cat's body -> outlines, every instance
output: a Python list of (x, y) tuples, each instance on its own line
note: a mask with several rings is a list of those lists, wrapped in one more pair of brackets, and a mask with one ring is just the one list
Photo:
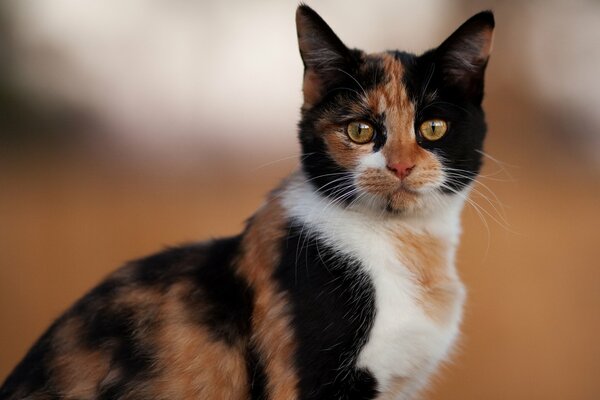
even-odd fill
[[(493, 19), (488, 12), (472, 18), (436, 50), (419, 57), (396, 51), (373, 55), (347, 49), (320, 18), (306, 6), (300, 6), (297, 16), (300, 48), (305, 65), (304, 102), (300, 131), (304, 165), (271, 194), (240, 236), (172, 249), (133, 263), (112, 274), (54, 323), (0, 388), (0, 399), (411, 399), (451, 349), (459, 330), (464, 291), (453, 264), (460, 231), (460, 212), (470, 184), (478, 172), (485, 125), (480, 105)], [(447, 121), (423, 132), (423, 123)], [(441, 137), (432, 136), (439, 127), (445, 127)]]
[[(464, 295), (464, 289), (457, 276), (454, 265), (454, 256), (459, 234), (459, 214), (462, 204), (462, 198), (429, 218), (396, 219), (378, 215), (370, 215), (334, 206), (325, 206), (306, 183), (304, 177), (297, 177), (283, 197), (284, 208), (292, 220), (300, 222), (305, 235), (304, 247), (312, 245), (313, 249), (300, 249), (297, 256), (301, 260), (306, 256), (320, 260), (325, 268), (336, 268), (336, 263), (328, 267), (322, 248), (355, 261), (362, 276), (355, 272), (348, 278), (357, 281), (349, 284), (361, 287), (346, 298), (337, 300), (350, 303), (359, 314), (370, 313), (368, 318), (363, 317), (360, 324), (370, 324), (370, 332), (356, 341), (352, 351), (356, 352), (356, 367), (371, 372), (376, 381), (380, 399), (409, 398), (424, 382), (441, 360), (445, 358), (457, 335)], [(324, 291), (327, 287), (313, 286), (307, 282), (311, 290)], [(319, 307), (319, 299), (304, 311), (310, 316), (310, 307)], [(329, 329), (339, 329), (335, 323)], [(372, 304), (376, 312), (368, 310)], [(325, 303), (325, 307), (338, 305)], [(306, 263), (301, 261), (299, 269)]]

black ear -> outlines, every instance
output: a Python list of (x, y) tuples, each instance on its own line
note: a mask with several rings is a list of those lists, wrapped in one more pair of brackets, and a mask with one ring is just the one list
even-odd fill
[(353, 62), (352, 53), (336, 35), (323, 19), (313, 10), (305, 5), (299, 5), (296, 14), (296, 22), (299, 48), (305, 69), (303, 90), (304, 94), (304, 108), (309, 108), (320, 100), (328, 88), (336, 84), (338, 80), (344, 79), (344, 73), (348, 74), (352, 68)]
[(480, 103), (483, 97), (483, 86), (484, 74), (492, 47), (493, 37), (493, 32), (495, 24), (493, 13), (488, 10), (475, 15), (464, 23), (447, 39), (437, 48), (436, 53), (443, 77), (444, 82), (451, 87), (460, 91), (476, 103)]

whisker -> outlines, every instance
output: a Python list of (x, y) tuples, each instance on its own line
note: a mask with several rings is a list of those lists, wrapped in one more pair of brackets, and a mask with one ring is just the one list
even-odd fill
[(487, 210), (476, 203), (473, 199), (469, 199), (466, 195), (444, 184), (443, 183), (442, 187), (455, 194), (467, 201), (475, 207), (476, 207), (504, 229), (511, 233), (518, 234), (518, 232), (516, 232), (508, 225), (499, 220)]
[(428, 77), (422, 91), (421, 92), (419, 100), (419, 104), (422, 104), (425, 94), (434, 74), (435, 70), (435, 63), (432, 63), (428, 71)]
[[(499, 198), (495, 193), (489, 186), (484, 183), (477, 180), (471, 179), (470, 181), (475, 183), (476, 185), (481, 187), (487, 190), (494, 198), (495, 202), (504, 207), (506, 206), (501, 202)], [(446, 175), (450, 177), (451, 178), (456, 178), (456, 177), (460, 178), (464, 178), (464, 176), (457, 174), (451, 173)]]
[[(258, 170), (277, 163), (291, 159), (299, 157), (296, 153), (295, 155), (293, 155), (270, 161), (259, 166), (251, 170), (254, 172)], [(308, 153), (303, 155), (298, 159), (302, 160), (316, 153), (312, 152), (314, 153)]]
[(465, 108), (461, 106), (448, 102), (438, 100), (428, 104), (424, 107), (421, 110), (421, 112), (425, 111), (428, 108), (437, 105), (445, 105), (454, 107), (459, 109), (463, 111), (470, 116), (472, 116), (472, 111)]
[(336, 70), (343, 73), (349, 77), (355, 82), (356, 82), (359, 87), (362, 91), (365, 97), (367, 97), (367, 93), (363, 86), (362, 86), (358, 80), (346, 71), (343, 71), (345, 70), (339, 68), (335, 68), (335, 70)]
[(451, 191), (455, 194), (464, 199), (466, 203), (472, 207), (472, 208), (477, 214), (479, 218), (482, 222), (486, 230), (487, 243), (486, 247), (485, 258), (489, 252), (491, 241), (491, 232), (487, 221), (484, 214), (480, 210), (480, 206), (478, 206), (476, 202), (469, 198), (465, 195), (457, 191), (452, 190), (451, 188), (446, 188)]
[[(495, 200), (488, 197), (483, 192), (479, 190), (474, 186), (470, 188), (474, 194), (481, 197), (491, 206), (498, 216), (506, 226), (510, 226), (510, 223), (508, 222), (505, 207), (503, 203), (501, 203), (497, 196), (490, 189), (490, 193), (495, 197)], [(500, 208), (499, 210), (494, 203), (498, 204)], [(453, 183), (453, 181), (449, 179), (449, 183)], [(480, 184), (479, 182), (476, 184)]]
[(514, 177), (509, 172), (508, 168), (515, 168), (513, 169), (519, 168), (518, 166), (509, 164), (505, 162), (501, 161), (482, 150), (474, 150), (483, 156), (497, 164), (504, 173), (508, 176), (511, 181), (515, 181)]
[(341, 90), (346, 90), (350, 91), (354, 93), (359, 97), (362, 95), (357, 91), (353, 89), (346, 87), (337, 87), (339, 88), (335, 88), (327, 92), (324, 97), (336, 91)]

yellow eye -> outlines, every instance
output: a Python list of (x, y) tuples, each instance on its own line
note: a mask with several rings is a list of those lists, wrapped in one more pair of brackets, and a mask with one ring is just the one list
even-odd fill
[(348, 124), (347, 129), (347, 133), (350, 139), (354, 142), (360, 144), (365, 144), (369, 142), (373, 139), (375, 131), (373, 127), (369, 123), (355, 121)]
[(434, 119), (425, 121), (421, 124), (419, 129), (422, 136), (426, 139), (431, 141), (435, 141), (439, 139), (444, 136), (447, 131), (448, 127), (447, 123), (443, 120), (439, 119)]

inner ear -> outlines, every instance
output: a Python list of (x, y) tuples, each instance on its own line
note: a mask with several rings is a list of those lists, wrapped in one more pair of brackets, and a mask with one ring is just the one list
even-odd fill
[(304, 99), (303, 108), (308, 109), (320, 101), (324, 94), (322, 89), (324, 85), (319, 76), (315, 71), (305, 70), (303, 82), (303, 95)]
[(484, 11), (472, 17), (464, 23), (447, 39), (436, 50), (437, 57), (440, 64), (444, 82), (449, 85), (461, 91), (476, 102), (481, 102), (483, 95), (483, 82), (484, 74), (492, 47), (493, 40), (494, 18), (492, 12)]
[(304, 108), (308, 108), (320, 101), (328, 89), (343, 79), (344, 73), (349, 73), (354, 63), (353, 57), (351, 52), (336, 35), (323, 19), (313, 10), (305, 5), (300, 5), (296, 13), (296, 20), (299, 48), (305, 69), (303, 90), (304, 94)]

